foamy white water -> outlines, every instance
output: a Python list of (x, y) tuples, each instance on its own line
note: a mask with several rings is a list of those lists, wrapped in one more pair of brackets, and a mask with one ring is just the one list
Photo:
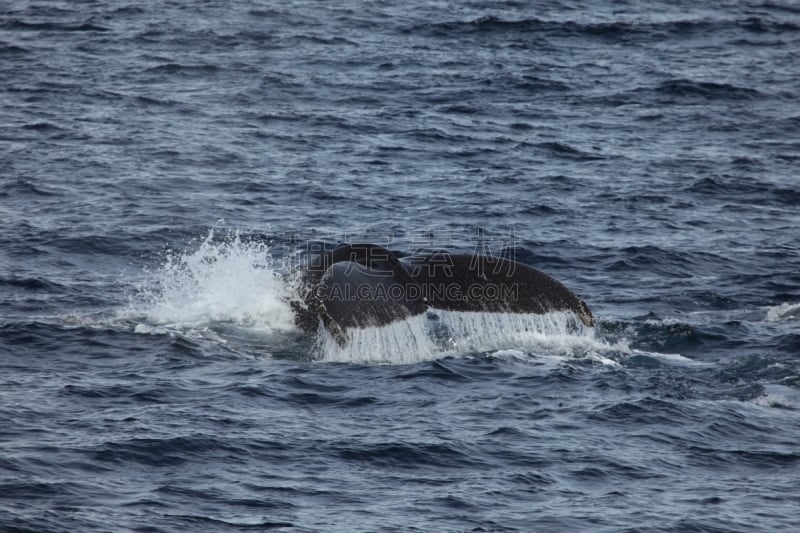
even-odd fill
[(425, 315), (417, 315), (404, 320), (400, 320), (382, 327), (355, 328), (348, 331), (349, 340), (344, 346), (340, 346), (329, 332), (320, 326), (315, 349), (324, 362), (342, 362), (378, 364), (405, 364), (434, 359), (441, 357), (441, 352), (429, 334)]
[(763, 387), (764, 391), (763, 394), (749, 401), (762, 407), (779, 408), (796, 410), (800, 404), (800, 394), (795, 388), (779, 384), (765, 384)]
[(800, 303), (794, 304), (784, 303), (767, 309), (766, 321), (771, 322), (778, 322), (794, 320), (800, 320)]
[(595, 350), (607, 351), (612, 347), (596, 338), (594, 329), (585, 326), (570, 312), (555, 312), (544, 314), (498, 313), (478, 313), (472, 312), (436, 311), (449, 335), (445, 345), (453, 352), (481, 352), (499, 350), (510, 348), (570, 356), (584, 355)]
[[(183, 252), (169, 253), (160, 267), (152, 272), (138, 296), (145, 302), (142, 310), (150, 324), (195, 328), (202, 325), (219, 322), (226, 322), (270, 332), (295, 329), (293, 314), (288, 302), (290, 291), (265, 243), (243, 241), (238, 232), (220, 241), (215, 241), (213, 229), (197, 249)], [(138, 330), (147, 331), (147, 327), (143, 326)]]
[(375, 364), (405, 364), (434, 359), (449, 355), (460, 355), (471, 353), (493, 352), (497, 355), (528, 353), (545, 354), (567, 358), (584, 357), (606, 364), (617, 365), (616, 361), (606, 356), (612, 352), (626, 354), (631, 352), (625, 343), (612, 344), (596, 337), (594, 328), (585, 327), (572, 313), (557, 312), (541, 315), (535, 314), (438, 311), (412, 317), (385, 326), (349, 330), (349, 341), (341, 347), (324, 328), (320, 328), (316, 348), (321, 361)]

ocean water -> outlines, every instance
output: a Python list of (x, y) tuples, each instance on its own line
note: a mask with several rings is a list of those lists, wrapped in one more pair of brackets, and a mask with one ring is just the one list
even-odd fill
[[(791, 1), (654, 2), (650, 1), (278, 2), (74, 2), (17, 0), (0, 4), (0, 531), (12, 531), (798, 531), (800, 520), (800, 8)], [(588, 302), (598, 324), (582, 328), (569, 315), (498, 315), (442, 313), (357, 332), (347, 347), (297, 330), (288, 304), (299, 257), (321, 242), (379, 243), (404, 254), (426, 247), (509, 255), (558, 278)]]

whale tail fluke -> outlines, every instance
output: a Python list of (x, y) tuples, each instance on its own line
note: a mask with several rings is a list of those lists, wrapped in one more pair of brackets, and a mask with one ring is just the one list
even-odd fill
[(400, 258), (385, 248), (369, 244), (349, 244), (327, 251), (316, 257), (304, 275), (301, 293), (302, 302), (293, 302), (299, 325), (308, 330), (318, 327), (320, 320), (341, 346), (347, 343), (349, 329), (384, 325), (423, 313), (429, 308), (457, 311), (529, 313), (542, 314), (554, 311), (572, 311), (587, 326), (593, 326), (593, 317), (586, 303), (558, 281), (537, 269), (505, 258), (444, 252)]

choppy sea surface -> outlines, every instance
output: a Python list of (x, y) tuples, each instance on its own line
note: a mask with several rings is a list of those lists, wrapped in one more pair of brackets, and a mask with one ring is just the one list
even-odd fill
[[(19, 0), (0, 5), (0, 530), (5, 531), (798, 531), (800, 521), (800, 8), (789, 0), (689, 1), (241, 2), (72, 2)], [(359, 333), (346, 347), (296, 329), (288, 303), (295, 289), (288, 278), (309, 244), (366, 241), (404, 253), (427, 247), (508, 255), (553, 275), (581, 296), (595, 313), (595, 328), (575, 328), (567, 316), (447, 314), (436, 324), (427, 316)]]

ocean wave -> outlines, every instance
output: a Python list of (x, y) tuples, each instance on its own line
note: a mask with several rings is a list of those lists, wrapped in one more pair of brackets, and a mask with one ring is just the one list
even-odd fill
[(590, 161), (606, 159), (607, 156), (597, 153), (593, 153), (580, 150), (566, 143), (554, 141), (550, 141), (536, 144), (536, 147), (546, 151), (555, 156), (580, 161)]
[(223, 67), (213, 64), (193, 64), (171, 63), (165, 63), (163, 64), (148, 68), (144, 71), (151, 73), (184, 74), (213, 74), (221, 71)]
[(29, 53), (31, 50), (17, 44), (13, 44), (5, 42), (0, 41), (0, 55), (12, 55)]
[(571, 20), (557, 20), (532, 17), (512, 20), (492, 15), (487, 15), (470, 20), (423, 23), (406, 29), (410, 33), (422, 32), (438, 36), (463, 33), (481, 33), (505, 35), (512, 34), (530, 34), (534, 35), (544, 33), (555, 36), (588, 37), (621, 40), (635, 38), (662, 39), (693, 36), (733, 30), (743, 30), (756, 33), (773, 33), (794, 32), (800, 27), (797, 23), (758, 16), (721, 19), (701, 18), (658, 21), (639, 21), (625, 20), (590, 22)]
[(718, 99), (741, 100), (751, 99), (764, 95), (759, 91), (752, 88), (717, 82), (691, 80), (678, 78), (662, 82), (655, 87), (654, 92), (673, 97), (697, 97), (716, 100)]
[(112, 29), (87, 22), (79, 23), (53, 22), (33, 22), (17, 19), (13, 19), (0, 24), (0, 28), (7, 30), (40, 31), (71, 32), (108, 32)]
[(81, 450), (85, 455), (89, 455), (102, 464), (113, 463), (122, 463), (126, 464), (131, 462), (151, 466), (166, 466), (183, 464), (197, 458), (230, 454), (239, 454), (244, 453), (241, 443), (233, 440), (202, 434), (191, 435), (163, 438), (136, 438), (124, 440), (109, 441), (97, 447)]
[(685, 35), (691, 31), (700, 31), (707, 30), (715, 23), (704, 20), (683, 20), (658, 23), (628, 22), (624, 21), (594, 22), (579, 22), (571, 20), (547, 20), (535, 17), (511, 20), (491, 15), (488, 15), (466, 21), (443, 22), (423, 24), (417, 28), (440, 32), (541, 32), (562, 33), (570, 35), (603, 36), (614, 37), (644, 32), (651, 33), (656, 30), (677, 32)]
[(758, 180), (746, 180), (730, 176), (705, 176), (694, 181), (683, 190), (691, 193), (722, 198), (728, 198), (740, 201), (747, 199), (762, 204), (766, 203), (774, 205), (787, 206), (794, 206), (800, 204), (800, 188), (789, 187)]
[(466, 446), (455, 443), (423, 443), (401, 442), (384, 442), (380, 443), (356, 445), (352, 443), (342, 443), (338, 446), (333, 444), (333, 450), (340, 459), (353, 464), (366, 464), (385, 467), (411, 469), (425, 469), (429, 467), (448, 468), (458, 468), (479, 466), (476, 462), (477, 458), (467, 449), (461, 449)]
[(0, 276), (0, 287), (4, 286), (36, 292), (58, 293), (68, 290), (65, 285), (39, 276), (29, 277), (20, 277), (13, 274), (9, 276)]

